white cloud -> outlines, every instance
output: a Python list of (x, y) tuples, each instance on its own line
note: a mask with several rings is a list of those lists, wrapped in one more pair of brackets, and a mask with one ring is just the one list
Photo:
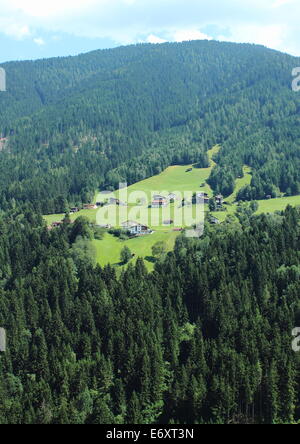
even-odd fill
[(149, 0), (9, 0), (0, 0), (0, 32), (17, 39), (29, 37), (43, 38), (45, 32), (51, 42), (51, 35), (61, 35), (65, 34), (92, 39), (98, 38), (111, 40), (118, 44), (128, 44), (144, 41), (159, 43), (166, 41), (183, 41), (219, 38), (223, 31), (210, 32), (210, 27), (227, 30), (224, 39), (239, 42), (259, 43), (280, 50), (300, 55), (300, 40), (298, 19), (300, 15), (300, 0), (217, 0)]
[(176, 31), (173, 37), (173, 40), (177, 42), (189, 41), (198, 40), (212, 40), (212, 38), (205, 34), (197, 30), (178, 30), (180, 31)]
[(272, 5), (273, 8), (277, 8), (288, 5), (289, 4), (294, 3), (294, 0), (275, 0), (273, 4)]
[(73, 13), (77, 11), (81, 11), (87, 9), (100, 3), (105, 3), (105, 0), (49, 0), (10, 0), (10, 3), (13, 8), (22, 12), (26, 16), (31, 17), (48, 18), (52, 16), (56, 16), (68, 13)]
[(161, 38), (153, 34), (152, 34), (148, 36), (147, 41), (149, 43), (155, 44), (159, 44), (167, 42), (167, 40)]
[(0, 28), (1, 32), (7, 36), (11, 37), (15, 39), (20, 40), (26, 37), (30, 36), (31, 33), (29, 27), (26, 25), (12, 22), (14, 21), (6, 20), (0, 17)]
[(38, 46), (42, 46), (46, 44), (45, 43), (44, 39), (40, 38), (36, 38), (33, 40)]
[(272, 49), (285, 50), (285, 40), (287, 32), (287, 27), (284, 25), (273, 25), (261, 26), (254, 24), (248, 24), (250, 25), (238, 26), (233, 26), (232, 28), (230, 37), (219, 36), (219, 39), (225, 41), (231, 41), (245, 43), (252, 43), (266, 46)]

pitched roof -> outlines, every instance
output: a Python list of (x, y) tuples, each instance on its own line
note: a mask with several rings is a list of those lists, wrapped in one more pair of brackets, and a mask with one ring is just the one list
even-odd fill
[(127, 222), (123, 222), (122, 225), (122, 226), (131, 227), (140, 226), (149, 228), (147, 226), (138, 222), (132, 221), (125, 221)]

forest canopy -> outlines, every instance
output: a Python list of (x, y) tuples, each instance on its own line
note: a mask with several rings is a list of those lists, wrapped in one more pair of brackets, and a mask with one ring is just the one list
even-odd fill
[[(0, 324), (7, 329), (9, 340), (8, 352), (0, 356), (0, 423), (82, 424), (141, 423), (291, 423), (300, 420), (299, 355), (292, 350), (292, 329), (300, 323), (299, 287), (300, 283), (299, 230), (300, 212), (289, 207), (283, 214), (244, 217), (234, 224), (206, 228), (204, 238), (195, 240), (179, 237), (174, 251), (157, 263), (152, 274), (148, 273), (141, 258), (118, 277), (111, 265), (104, 268), (96, 266), (78, 250), (88, 234), (83, 220), (76, 228), (66, 224), (49, 233), (40, 218), (29, 214), (14, 214), (14, 220), (7, 216), (0, 220)], [(76, 231), (80, 240), (73, 238)]]

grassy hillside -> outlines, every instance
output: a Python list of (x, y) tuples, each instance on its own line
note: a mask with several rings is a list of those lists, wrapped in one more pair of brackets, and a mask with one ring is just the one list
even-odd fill
[(154, 266), (155, 260), (152, 256), (152, 246), (157, 242), (163, 241), (166, 245), (169, 252), (174, 248), (176, 238), (179, 233), (167, 231), (168, 232), (156, 232), (151, 235), (132, 239), (125, 241), (121, 241), (115, 237), (107, 233), (105, 235), (103, 240), (94, 240), (93, 242), (96, 248), (97, 261), (102, 267), (109, 263), (116, 266), (120, 266), (120, 254), (125, 245), (129, 247), (132, 253), (135, 254), (135, 258), (131, 261), (134, 263), (138, 257), (143, 257), (145, 261), (146, 266), (149, 271), (152, 271)]
[(292, 196), (290, 197), (286, 197), (267, 200), (262, 200), (258, 202), (259, 204), (259, 208), (257, 212), (257, 214), (266, 213), (272, 213), (276, 211), (283, 211), (288, 205), (295, 206), (300, 206), (300, 196)]
[(252, 177), (251, 173), (252, 169), (248, 166), (244, 166), (243, 169), (243, 177), (236, 179), (234, 192), (227, 198), (226, 199), (227, 202), (231, 203), (235, 202), (239, 191), (246, 185), (250, 185)]
[[(151, 200), (151, 193), (156, 192), (167, 196), (170, 192), (179, 193), (187, 192), (191, 196), (195, 192), (203, 191), (212, 196), (212, 191), (210, 187), (206, 182), (215, 164), (212, 157), (219, 152), (221, 146), (217, 145), (207, 152), (210, 162), (210, 168), (196, 168), (191, 165), (169, 167), (160, 174), (134, 184), (123, 190), (103, 196), (99, 192), (95, 197), (95, 202), (101, 202), (111, 197), (118, 197), (127, 202), (130, 195), (136, 200), (137, 193), (145, 193), (149, 201)], [(150, 212), (154, 212), (154, 217), (159, 216), (162, 221), (170, 218), (169, 211), (173, 206), (161, 210), (149, 209), (144, 205), (139, 208), (136, 217), (132, 216), (134, 209), (130, 204), (129, 207), (118, 207), (118, 214), (120, 223), (129, 219), (140, 219), (146, 223), (150, 219)], [(71, 214), (71, 220), (74, 220), (81, 216), (87, 217), (92, 223), (96, 223), (97, 214), (105, 213), (108, 207), (98, 210), (83, 210), (75, 214)], [(45, 215), (44, 218), (49, 226), (52, 222), (63, 220), (64, 214)], [(162, 225), (155, 228), (165, 230), (166, 226)], [(191, 167), (193, 171), (187, 172)]]
[[(100, 218), (108, 211), (117, 211), (118, 221), (117, 225), (119, 226), (127, 220), (137, 220), (151, 226), (155, 232), (151, 235), (125, 241), (121, 241), (107, 232), (103, 240), (95, 240), (94, 243), (97, 253), (97, 262), (103, 266), (109, 263), (119, 265), (121, 250), (126, 244), (137, 257), (143, 257), (149, 270), (153, 270), (154, 262), (152, 255), (152, 246), (157, 242), (162, 241), (166, 243), (168, 252), (174, 248), (175, 240), (179, 233), (173, 231), (174, 224), (166, 226), (163, 222), (169, 219), (174, 219), (174, 212), (181, 203), (177, 200), (174, 204), (170, 204), (167, 208), (159, 209), (151, 209), (144, 205), (138, 207), (134, 204), (124, 207), (109, 206), (96, 210), (83, 210), (71, 216), (72, 222), (81, 216), (87, 217), (92, 223), (106, 223)], [(211, 196), (213, 195), (211, 188), (206, 182), (210, 175), (212, 169), (215, 165), (213, 158), (220, 151), (220, 146), (217, 145), (207, 152), (210, 162), (210, 167), (206, 168), (197, 168), (192, 165), (178, 166), (172, 166), (168, 168), (160, 174), (147, 179), (130, 186), (127, 189), (105, 196), (105, 200), (110, 197), (118, 197), (122, 200), (128, 202), (130, 194), (135, 200), (138, 192), (145, 193), (149, 202), (151, 198), (151, 193), (156, 192), (167, 196), (171, 192), (179, 195), (187, 192), (190, 199), (193, 193), (201, 191), (206, 192)], [(54, 222), (63, 220), (64, 214), (58, 214), (56, 215), (49, 215), (44, 217), (48, 225)], [(95, 196), (95, 201), (103, 201), (104, 197), (101, 193)], [(159, 224), (152, 225), (153, 220), (158, 220)], [(193, 206), (193, 212), (196, 206)]]
[[(92, 223), (96, 223), (96, 220), (97, 210), (81, 210), (80, 212), (76, 213), (70, 215), (72, 221), (76, 220), (77, 218), (82, 216), (88, 218), (91, 222)], [(47, 224), (47, 225), (51, 225), (53, 222), (57, 222), (62, 221), (65, 215), (66, 214), (53, 214), (51, 215), (45, 215), (44, 218)]]
[[(258, 201), (259, 207), (256, 214), (269, 213), (273, 213), (277, 211), (284, 211), (287, 207), (289, 205), (296, 207), (296, 206), (300, 206), (300, 196), (293, 196), (289, 197), (285, 197), (266, 200), (262, 200)], [(236, 211), (236, 205), (231, 204), (226, 206), (226, 211), (212, 212), (212, 215), (219, 219), (221, 223), (225, 220), (228, 215), (235, 215)]]
[[(126, 189), (121, 191), (122, 195), (118, 192), (111, 194), (121, 199), (125, 192), (131, 193), (138, 192), (145, 192), (149, 200), (151, 197), (151, 193), (156, 192), (160, 194), (167, 195), (171, 192), (176, 194), (176, 192), (181, 193), (190, 191), (191, 193), (199, 191), (205, 192), (212, 196), (212, 191), (210, 186), (206, 182), (208, 179), (215, 164), (213, 157), (218, 154), (221, 146), (217, 145), (207, 152), (210, 163), (210, 167), (206, 168), (197, 168), (192, 165), (175, 166), (171, 166), (167, 168), (160, 174), (141, 181), (130, 186)], [(102, 201), (104, 197), (100, 194), (98, 194), (95, 201)], [(192, 168), (192, 171), (186, 171)], [(200, 186), (204, 183), (204, 187)]]
[[(152, 246), (159, 241), (165, 242), (169, 251), (173, 248), (178, 232), (173, 232), (174, 224), (166, 226), (163, 222), (174, 217), (174, 212), (180, 204), (179, 200), (163, 209), (150, 209), (144, 204), (137, 206), (137, 197), (151, 199), (151, 194), (155, 192), (166, 196), (171, 192), (178, 194), (188, 192), (190, 197), (195, 192), (200, 191), (207, 192), (211, 197), (213, 193), (207, 182), (212, 170), (217, 165), (212, 158), (219, 153), (221, 146), (217, 145), (207, 152), (211, 164), (209, 168), (196, 168), (192, 165), (184, 166), (171, 166), (160, 174), (139, 182), (125, 189), (104, 196), (100, 194), (96, 195), (95, 200), (102, 201), (110, 197), (118, 197), (125, 202), (130, 202), (130, 195), (133, 201), (127, 206), (106, 206), (97, 210), (83, 210), (70, 216), (72, 221), (81, 216), (87, 217), (92, 223), (105, 224), (104, 216), (109, 210), (117, 213), (117, 227), (127, 220), (136, 220), (149, 226), (154, 230), (154, 234), (138, 238), (122, 241), (106, 232), (104, 239), (94, 241), (97, 253), (97, 262), (102, 265), (110, 264), (119, 265), (121, 250), (126, 244), (137, 257), (144, 257), (149, 270), (153, 269)], [(228, 204), (223, 207), (227, 210), (211, 213), (222, 222), (230, 215), (234, 215), (237, 207), (234, 203), (240, 189), (251, 182), (251, 168), (245, 165), (243, 169), (244, 177), (236, 179), (234, 191), (226, 200)], [(295, 206), (300, 205), (300, 196), (294, 196), (260, 201), (257, 214), (284, 210), (289, 205)], [(55, 221), (63, 220), (64, 214), (44, 216), (48, 225)], [(208, 206), (205, 211), (208, 213)]]

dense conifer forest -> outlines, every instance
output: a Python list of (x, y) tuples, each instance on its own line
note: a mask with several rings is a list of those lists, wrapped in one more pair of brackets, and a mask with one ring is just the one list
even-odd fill
[(71, 225), (67, 220), (58, 228), (49, 231), (41, 215), (64, 211), (69, 206), (91, 201), (97, 188), (115, 188), (120, 181), (135, 182), (158, 173), (170, 165), (197, 163), (201, 167), (208, 167), (207, 150), (216, 144), (221, 144), (209, 182), (215, 193), (232, 194), (235, 179), (243, 175), (243, 164), (252, 167), (252, 183), (239, 191), (238, 200), (252, 200), (279, 193), (300, 194), (299, 117), (300, 95), (291, 91), (291, 72), (300, 60), (259, 46), (211, 42), (193, 42), (181, 44), (140, 45), (90, 53), (76, 57), (4, 64), (9, 90), (0, 95), (0, 326), (7, 330), (8, 350), (0, 355), (0, 424), (110, 424), (295, 423), (300, 421), (300, 355), (292, 350), (292, 329), (300, 323), (300, 210), (291, 207), (271, 215), (254, 215), (251, 206), (241, 205), (235, 219), (229, 217), (224, 223), (216, 226), (207, 223), (201, 239), (187, 239), (184, 234), (178, 236), (174, 250), (156, 260), (154, 271), (149, 274), (141, 258), (118, 273), (113, 266), (100, 267), (95, 261), (91, 241), (96, 234), (89, 221), (81, 216)]
[(300, 419), (299, 400), (299, 355), (291, 350), (291, 331), (300, 321), (300, 262), (299, 211), (289, 207), (284, 214), (254, 217), (245, 212), (240, 214), (239, 222), (206, 229), (204, 237), (198, 241), (179, 237), (174, 251), (157, 263), (153, 274), (148, 274), (141, 259), (118, 277), (112, 267), (95, 267), (82, 248), (74, 248), (79, 236), (87, 242), (90, 227), (83, 219), (72, 226), (66, 225), (49, 233), (41, 220), (30, 211), (11, 214), (1, 218), (0, 227), (1, 256), (0, 323), (9, 331), (9, 349), (0, 358), (0, 423), (165, 423), (253, 423), (293, 422)]

